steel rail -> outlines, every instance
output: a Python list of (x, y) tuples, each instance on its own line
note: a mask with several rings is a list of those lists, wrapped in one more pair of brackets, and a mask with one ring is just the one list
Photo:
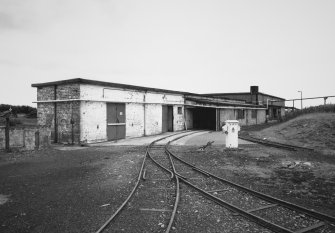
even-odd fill
[(190, 186), (198, 191), (221, 206), (222, 206), (234, 212), (238, 213), (242, 216), (262, 226), (275, 232), (282, 233), (282, 232), (287, 233), (293, 233), (295, 232), (291, 230), (278, 225), (251, 213), (243, 210), (242, 209), (223, 200), (196, 186), (186, 180), (182, 178), (180, 178), (181, 181), (186, 184)]
[(179, 204), (180, 190), (179, 178), (173, 174), (173, 172), (165, 167), (159, 163), (153, 158), (152, 157), (149, 152), (148, 156), (154, 163), (165, 171), (169, 173), (171, 173), (171, 175), (170, 179), (171, 179), (175, 178), (176, 184), (176, 199), (174, 205), (174, 206), (170, 219), (169, 223), (166, 229), (165, 233), (169, 233), (171, 229), (175, 216), (178, 204)]
[[(220, 177), (208, 171), (203, 172), (199, 170), (196, 170), (199, 172), (205, 175), (209, 174), (212, 177), (223, 182), (239, 189), (245, 192), (250, 194), (250, 193), (259, 198), (265, 200), (270, 203), (275, 203), (285, 207), (289, 209), (301, 212), (312, 217), (316, 219), (330, 222), (335, 223), (335, 217), (325, 214), (311, 210), (305, 208), (301, 206), (291, 203), (288, 202), (260, 192), (250, 189), (238, 184)], [(195, 166), (191, 164), (182, 159), (174, 154), (167, 148), (168, 152), (174, 158), (191, 167)]]
[[(167, 233), (169, 232), (172, 226), (173, 222), (174, 219), (177, 211), (177, 208), (179, 204), (180, 196), (180, 184), (178, 175), (175, 176), (175, 177), (177, 188), (176, 193), (176, 197), (174, 206), (172, 214), (166, 232)], [(171, 156), (164, 151), (168, 157), (170, 161), (173, 171), (174, 174), (176, 174), (176, 170), (172, 160)]]
[[(178, 173), (177, 173), (175, 168), (174, 163), (171, 157), (176, 157), (174, 154), (169, 151), (168, 146), (170, 145), (171, 141), (169, 141), (165, 148), (165, 153), (169, 156), (173, 170), (177, 180), (179, 178), (182, 182), (192, 187), (216, 203), (234, 212), (237, 212), (248, 219), (259, 224), (266, 228), (274, 231), (280, 233), (284, 232), (285, 233), (294, 233), (294, 232), (286, 228), (280, 226), (276, 224), (270, 222), (260, 217), (255, 215), (250, 212), (245, 211), (238, 207), (228, 203), (219, 198), (218, 198), (206, 191), (196, 186), (189, 182), (185, 179), (181, 177), (178, 177)], [(211, 174), (199, 168), (195, 169), (193, 169), (197, 167), (188, 163), (187, 163), (192, 169), (196, 170), (202, 174), (208, 176)], [(177, 138), (172, 141), (177, 140), (180, 138)]]
[[(157, 139), (153, 141), (147, 146), (145, 155), (143, 159), (139, 173), (135, 184), (131, 192), (126, 199), (121, 205), (106, 222), (96, 231), (96, 233), (100, 233), (103, 232), (106, 228), (115, 218), (121, 211), (124, 207), (129, 201), (137, 189), (139, 185), (144, 168), (146, 158), (149, 154), (149, 150), (152, 145), (157, 142), (176, 135), (180, 134), (182, 133), (177, 133), (169, 135), (168, 135), (164, 137)], [(181, 132), (184, 133), (186, 132)]]
[[(170, 173), (171, 173), (171, 179), (175, 178), (176, 184), (176, 197), (173, 210), (171, 214), (170, 220), (165, 232), (165, 233), (169, 233), (170, 231), (177, 212), (178, 204), (179, 206), (180, 194), (180, 186), (179, 177), (184, 177), (177, 173), (171, 157), (166, 151), (165, 151), (170, 161), (173, 172), (158, 162), (151, 156), (150, 152), (148, 152), (148, 156), (156, 165), (160, 167), (164, 170)], [(192, 132), (192, 133), (180, 136), (173, 140), (181, 139), (180, 138), (188, 136), (198, 132)], [(166, 147), (170, 142), (170, 140), (164, 147), (160, 147), (160, 149), (165, 149)], [(156, 150), (159, 147), (155, 147)]]
[(252, 137), (250, 136), (240, 136), (239, 134), (239, 138), (248, 141), (255, 142), (261, 144), (262, 144), (279, 148), (289, 149), (290, 150), (294, 150), (294, 151), (298, 149), (314, 151), (314, 149), (312, 148), (305, 147), (293, 145), (287, 144), (271, 141), (269, 141)]
[(172, 171), (168, 169), (159, 163), (154, 159), (153, 158), (150, 153), (148, 153), (148, 157), (159, 167), (165, 171), (169, 173), (170, 173), (171, 176), (170, 179), (173, 179), (174, 175)]
[(145, 156), (142, 163), (138, 177), (134, 187), (131, 192), (127, 198), (117, 210), (96, 232), (97, 233), (103, 232), (105, 229), (111, 222), (120, 212), (128, 202), (138, 187), (140, 182), (142, 173), (146, 159), (148, 151), (148, 148), (145, 155)]
[[(289, 229), (280, 226), (276, 224), (262, 218), (256, 215), (251, 214), (257, 209), (245, 211), (235, 206), (224, 201), (223, 200), (212, 195), (208, 192), (199, 188), (191, 183), (180, 177), (181, 181), (192, 186), (200, 192), (219, 204), (227, 208), (239, 213), (243, 216), (263, 226), (276, 232), (290, 232), (301, 233), (305, 232), (324, 226), (324, 222), (320, 221), (320, 220), (317, 216), (312, 216), (319, 221), (313, 225), (301, 229), (296, 231), (292, 231)], [(165, 146), (166, 153), (171, 157), (172, 156), (177, 159), (191, 167), (192, 169), (196, 170), (202, 174), (206, 176), (213, 176), (221, 181), (223, 181), (221, 177), (218, 177), (189, 163), (183, 160), (175, 155), (169, 151), (168, 147), (171, 141)], [(281, 203), (281, 205), (287, 208), (292, 210), (292, 204), (294, 208), (293, 210), (297, 211), (296, 207), (300, 207), (309, 212), (309, 213), (304, 213), (311, 216), (310, 211), (310, 210), (304, 208), (290, 203), (290, 207), (286, 206)], [(278, 200), (284, 202), (282, 200), (260, 193), (263, 197), (261, 199), (265, 200), (263, 195), (270, 197), (272, 201), (266, 200), (271, 203), (275, 199), (276, 203)], [(279, 205), (277, 204), (273, 204), (258, 209), (264, 209)], [(255, 192), (254, 190), (248, 189), (242, 186), (238, 185), (238, 188), (242, 187), (247, 189), (247, 193), (250, 193), (250, 191)], [(174, 168), (174, 172), (176, 175), (178, 178), (178, 174)], [(328, 216), (323, 214), (323, 217)], [(315, 213), (320, 214), (322, 213), (315, 212)], [(172, 141), (177, 140), (177, 138)], [(174, 163), (171, 161), (172, 165)], [(246, 190), (242, 191), (246, 192)], [(233, 183), (236, 185), (238, 184)]]

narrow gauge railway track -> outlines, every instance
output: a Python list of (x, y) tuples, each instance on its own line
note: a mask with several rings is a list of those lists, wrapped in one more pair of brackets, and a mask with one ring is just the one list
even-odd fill
[[(188, 136), (197, 132), (184, 132), (182, 133), (172, 134), (154, 141), (147, 147), (136, 182), (131, 192), (124, 202), (96, 232), (97, 233), (112, 231), (120, 231), (129, 232), (124, 228), (133, 227), (137, 217), (138, 219), (147, 217), (149, 225), (145, 226), (137, 226), (136, 231), (157, 232), (169, 232), (170, 230), (176, 213), (179, 200), (179, 177), (174, 175), (175, 169), (167, 165), (170, 163), (170, 157), (155, 153), (155, 150), (159, 149), (163, 149), (164, 152), (165, 145), (159, 145), (158, 142), (178, 135), (182, 135), (177, 138)], [(160, 223), (156, 229), (153, 229), (149, 222), (154, 219), (159, 219)], [(168, 169), (161, 165), (161, 163), (168, 167)], [(119, 222), (117, 218), (123, 218)], [(158, 161), (158, 162), (152, 158), (155, 157)], [(144, 229), (145, 227), (150, 228), (145, 230)], [(150, 191), (151, 195), (147, 196)], [(124, 214), (127, 210), (128, 214)], [(144, 204), (147, 206), (142, 206)]]
[(218, 204), (258, 224), (275, 232), (283, 232), (298, 233), (309, 232), (325, 226), (329, 223), (335, 224), (335, 218), (331, 216), (320, 213), (276, 198), (250, 189), (217, 176), (196, 166), (185, 161), (170, 151), (167, 143), (166, 151), (173, 159), (174, 167), (174, 174), (178, 177), (180, 181), (198, 191), (206, 197)]
[(288, 144), (280, 143), (272, 141), (261, 139), (249, 136), (250, 135), (246, 136), (239, 135), (239, 138), (244, 140), (260, 144), (267, 146), (273, 147), (280, 148), (293, 151), (302, 150), (312, 151), (315, 149), (311, 148), (298, 146)]

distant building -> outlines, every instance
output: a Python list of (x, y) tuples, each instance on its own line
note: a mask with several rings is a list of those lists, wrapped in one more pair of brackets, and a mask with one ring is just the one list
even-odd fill
[(271, 95), (260, 92), (259, 91), (259, 87), (257, 86), (251, 86), (250, 88), (250, 92), (227, 93), (218, 93), (202, 94), (205, 96), (220, 98), (225, 98), (244, 101), (247, 103), (257, 105), (266, 108), (266, 116), (267, 114), (270, 120), (274, 119), (277, 120), (284, 116), (285, 114), (285, 99)]
[(252, 97), (250, 93), (247, 94), (251, 101), (246, 101), (242, 94), (234, 100), (220, 94), (214, 94), (204, 95), (161, 89), (90, 80), (78, 78), (53, 82), (35, 84), (31, 86), (37, 88), (37, 98), (38, 124), (51, 127), (52, 133), (53, 142), (67, 142), (71, 143), (96, 142), (158, 134), (169, 131), (178, 131), (186, 129), (199, 129), (220, 130), (225, 120), (238, 119), (241, 125), (249, 125), (265, 123), (267, 106), (259, 102), (266, 102), (265, 95), (258, 92), (257, 96)]

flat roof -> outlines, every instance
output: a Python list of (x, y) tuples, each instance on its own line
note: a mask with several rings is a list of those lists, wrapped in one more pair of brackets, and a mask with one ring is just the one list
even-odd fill
[(244, 107), (259, 108), (263, 108), (262, 106), (258, 105), (251, 104), (244, 102), (246, 101), (234, 100), (230, 100), (217, 98), (213, 97), (195, 96), (186, 95), (185, 98), (186, 101), (194, 101), (198, 103), (209, 104), (213, 104), (221, 106), (235, 106)]
[[(248, 92), (237, 92), (235, 93), (211, 93), (201, 94), (204, 96), (218, 96), (223, 95), (221, 96), (228, 95), (249, 95), (252, 93)], [(279, 97), (264, 93), (260, 92), (258, 92), (258, 94), (265, 95), (273, 98), (277, 98), (282, 100), (286, 100), (283, 98)]]
[(192, 93), (177, 91), (164, 89), (147, 87), (132, 85), (116, 83), (102, 81), (92, 80), (80, 78), (75, 78), (73, 79), (62, 80), (51, 82), (41, 83), (37, 83), (30, 85), (33, 87), (42, 87), (59, 85), (70, 84), (78, 84), (76, 83), (83, 84), (88, 84), (102, 86), (112, 87), (117, 88), (132, 89), (146, 91), (161, 92), (179, 94), (183, 95), (186, 94), (190, 94), (199, 95), (197, 94)]
[[(227, 94), (232, 95), (247, 94), (251, 94), (247, 92), (241, 93), (219, 93), (205, 94), (201, 94), (186, 92), (163, 89), (147, 87), (132, 85), (116, 83), (101, 81), (87, 79), (79, 78), (75, 78), (73, 79), (61, 80), (57, 81), (41, 83), (37, 83), (30, 85), (33, 87), (42, 87), (59, 85), (70, 84), (88, 84), (93, 85), (110, 87), (127, 89), (131, 89), (145, 91), (159, 92), (177, 94), (184, 95), (188, 95), (188, 98), (192, 97), (190, 96), (197, 97), (210, 97), (214, 98), (219, 99), (222, 105), (223, 104), (221, 101), (227, 100), (231, 100), (228, 98), (223, 99), (214, 95), (223, 95)], [(242, 106), (243, 104), (239, 102), (241, 101), (235, 99), (230, 99), (235, 102), (235, 103), (231, 102), (228, 104), (233, 104)], [(283, 98), (281, 98), (258, 92), (261, 94), (281, 99)], [(250, 104), (245, 104), (245, 106), (250, 106)], [(199, 98), (198, 101), (200, 100)]]

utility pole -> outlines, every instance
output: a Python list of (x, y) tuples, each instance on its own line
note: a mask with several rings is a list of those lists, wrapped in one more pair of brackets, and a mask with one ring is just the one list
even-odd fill
[(294, 112), (294, 107), (295, 107), (294, 103), (294, 99), (293, 101), (293, 109), (292, 109)]
[(302, 91), (300, 91), (301, 95), (301, 111), (303, 108), (303, 104), (302, 95)]

